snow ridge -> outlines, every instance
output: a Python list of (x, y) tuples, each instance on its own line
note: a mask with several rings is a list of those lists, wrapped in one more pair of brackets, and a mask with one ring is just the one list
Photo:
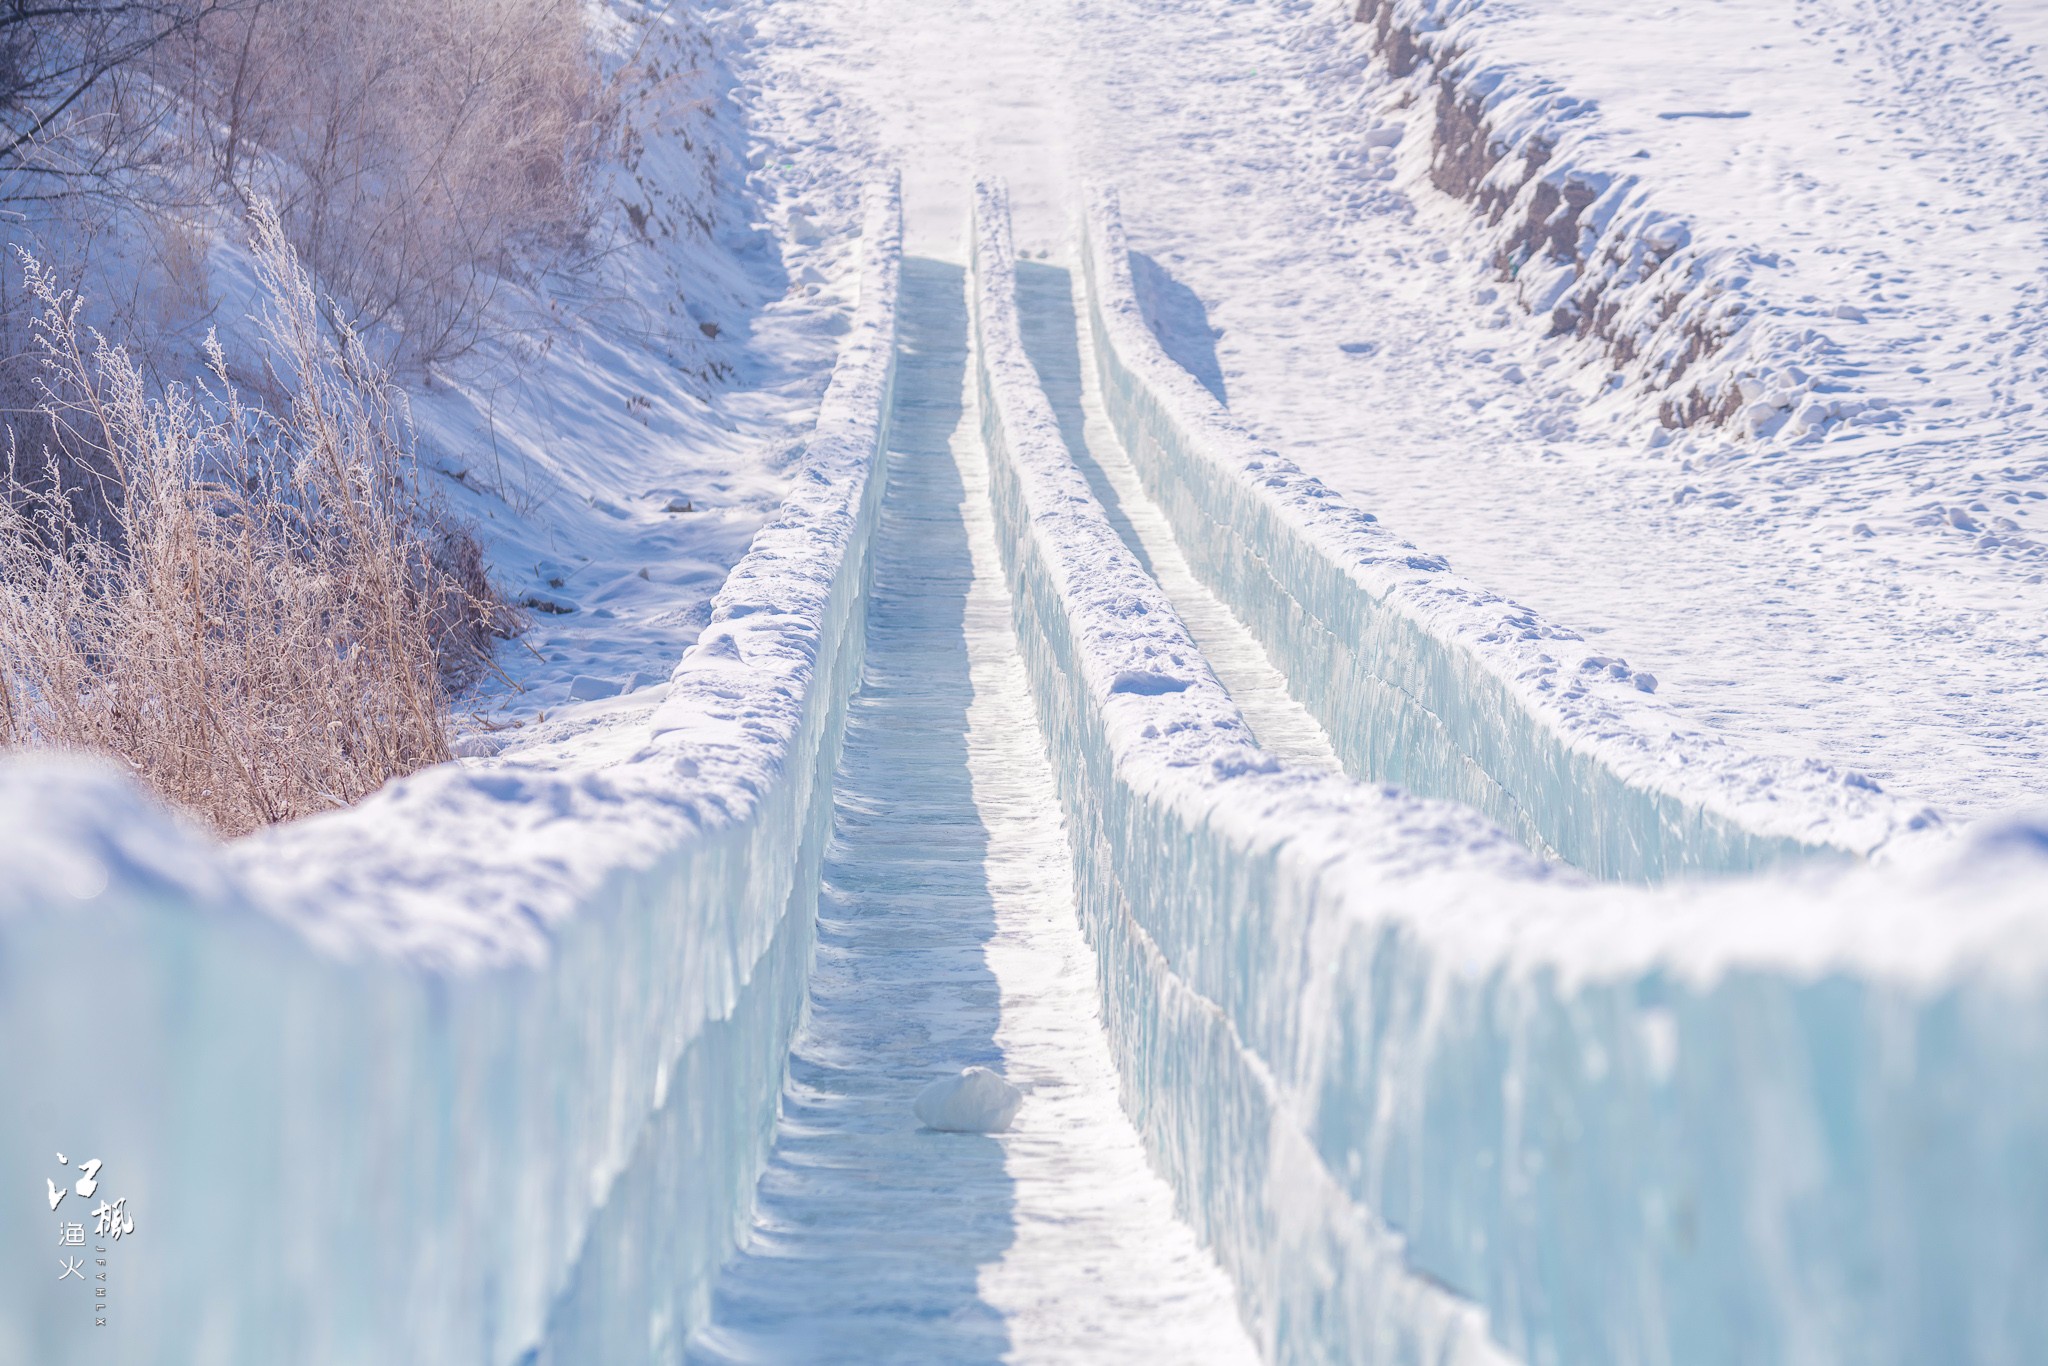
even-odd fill
[[(93, 1347), (127, 1362), (248, 1362), (672, 1360), (708, 1307), (710, 1281), (744, 1224), (806, 984), (833, 763), (862, 652), (868, 567), (894, 368), (901, 204), (893, 183), (869, 192), (859, 301), (796, 486), (717, 596), (710, 626), (679, 664), (641, 750), (626, 762), (582, 772), (445, 765), (391, 786), (357, 807), (219, 847), (178, 824), (106, 768), (41, 758), (0, 767), (0, 809), (10, 834), (0, 878), (0, 1028), (10, 1040), (0, 1161), (39, 1171), (54, 1143), (101, 1152), (164, 1255), (134, 1261), (123, 1313)], [(42, 1289), (39, 1243), (23, 1238), (0, 1250), (0, 1359), (60, 1363), (85, 1339)]]
[(1438, 189), (1468, 202), (1481, 220), (1499, 277), (1527, 312), (1550, 319), (1551, 336), (1585, 339), (1601, 363), (1629, 377), (1668, 427), (1727, 426), (1744, 435), (1823, 433), (1831, 423), (1896, 424), (1901, 416), (1888, 401), (1850, 393), (1854, 373), (1828, 332), (1837, 316), (1781, 321), (1752, 285), (1776, 263), (1761, 248), (1704, 245), (1690, 224), (1654, 206), (1639, 175), (1589, 164), (1576, 152), (1576, 122), (1592, 117), (1596, 107), (1540, 75), (1490, 60), (1474, 25), (1484, 0), (1360, 0), (1356, 14), (1384, 68), (1416, 104), (1431, 107), (1426, 140), (1427, 178)]
[(1114, 191), (1091, 191), (1082, 233), (1089, 316), (1106, 407), (1148, 488), (1173, 522), (1196, 570), (1253, 630), (1331, 737), (1349, 771), (1474, 805), (1530, 843), (1599, 876), (1642, 881), (1679, 873), (1743, 871), (1819, 850), (1868, 856), (1941, 825), (1935, 812), (1885, 798), (1870, 779), (1813, 762), (1793, 763), (1742, 753), (1713, 737), (1690, 731), (1651, 697), (1657, 680), (1591, 648), (1581, 636), (1491, 592), (1460, 581), (1441, 558), (1420, 552), (1285, 458), (1258, 444), (1202, 386), (1168, 357), (1139, 310)]
[(2048, 1058), (2048, 933), (2035, 890), (2048, 866), (2048, 825), (1979, 825), (1961, 848), (1931, 847), (1892, 866), (1810, 866), (1793, 875), (1641, 887), (1593, 883), (1540, 861), (1467, 809), (1288, 768), (1263, 754), (1075, 471), (1017, 340), (1004, 196), (987, 186), (979, 192), (972, 295), (992, 490), (1025, 655), (1070, 827), (1082, 918), (1100, 958), (1104, 1009), (1130, 1112), (1190, 1219), (1234, 1278), (1254, 1337), (1269, 1360), (1665, 1361), (2019, 1359), (2048, 1331), (2048, 1310), (2030, 1288), (2048, 1266), (2048, 1238), (2028, 1213), (2047, 1190), (2048, 1100), (2028, 1080)]

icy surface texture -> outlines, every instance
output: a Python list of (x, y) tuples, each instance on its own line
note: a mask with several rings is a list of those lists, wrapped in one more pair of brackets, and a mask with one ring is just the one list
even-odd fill
[(1677, 873), (1751, 870), (1816, 850), (1868, 855), (1941, 826), (1933, 811), (1889, 799), (1856, 774), (1742, 753), (1713, 737), (1685, 729), (1653, 699), (1655, 680), (1601, 654), (1590, 642), (1497, 595), (1459, 581), (1440, 558), (1418, 551), (1287, 460), (1255, 443), (1198, 382), (1169, 359), (1140, 314), (1114, 194), (1090, 194), (1083, 248), (1087, 303), (1105, 404), (1139, 474), (1174, 526), (1192, 568), (1248, 625), (1330, 736), (1350, 773), (1474, 805), (1531, 844), (1600, 877), (1650, 882)]
[(103, 1158), (106, 1188), (127, 1197), (137, 1228), (116, 1259), (109, 1327), (93, 1330), (88, 1298), (50, 1294), (44, 1213), (17, 1200), (0, 1251), (0, 1361), (154, 1363), (672, 1361), (707, 1306), (710, 1279), (744, 1225), (805, 987), (831, 770), (861, 656), (870, 537), (884, 482), (878, 462), (893, 379), (900, 215), (893, 185), (870, 193), (860, 300), (796, 486), (717, 596), (711, 623), (681, 662), (641, 749), (625, 762), (585, 770), (436, 768), (394, 785), (357, 807), (221, 847), (176, 824), (113, 771), (72, 761), (18, 760), (0, 769), (0, 1033), (1, 1163), (27, 1191), (61, 1151)]
[(1238, 1282), (1246, 1317), (1269, 1360), (1628, 1362), (2022, 1360), (2048, 1335), (2048, 1308), (2031, 1289), (2047, 1269), (2048, 1097), (2033, 1079), (2048, 1059), (2048, 927), (2037, 892), (2048, 872), (2048, 826), (2018, 822), (1976, 829), (1963, 848), (1928, 847), (1890, 867), (1848, 866), (1650, 889), (1590, 882), (1538, 859), (1465, 808), (1284, 768), (1257, 750), (1172, 612), (1087, 495), (1017, 346), (1002, 198), (985, 188), (975, 242), (977, 335), (994, 496), (1029, 668), (1071, 826), (1083, 919), (1100, 955), (1105, 1010), (1131, 1113), (1191, 1219)]

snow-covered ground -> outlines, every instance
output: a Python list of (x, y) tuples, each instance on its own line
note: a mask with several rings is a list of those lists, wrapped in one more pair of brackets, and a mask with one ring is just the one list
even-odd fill
[(599, 13), (600, 47), (622, 93), (622, 158), (603, 172), (604, 213), (589, 263), (572, 278), (541, 279), (506, 303), (512, 335), (448, 366), (411, 398), (424, 449), (451, 503), (479, 526), (494, 576), (526, 616), (525, 634), (497, 652), (503, 676), (464, 700), (464, 754), (509, 762), (603, 764), (628, 753), (675, 660), (708, 622), (712, 596), (781, 500), (798, 466), (858, 283), (856, 186), (849, 189), (843, 230), (830, 242), (783, 199), (784, 164), (762, 155), (733, 67), (747, 50), (743, 37), (690, 9), (626, 0)]
[[(2048, 462), (2048, 313), (2048, 187), (2038, 146), (2048, 131), (2042, 24), (2027, 6), (1490, 4), (1433, 6), (1472, 70), (1496, 74), (1525, 122), (1560, 138), (1550, 168), (1602, 176), (1632, 212), (1684, 227), (1717, 285), (1741, 291), (1755, 328), (1726, 369), (1800, 367), (1808, 394), (1753, 438), (1734, 427), (1667, 433), (1654, 418), (1660, 401), (1584, 343), (1548, 338), (1549, 310), (1532, 317), (1493, 263), (1494, 235), (1429, 179), (1435, 88), (1373, 64), (1373, 31), (1336, 0), (971, 3), (778, 8), (760, 27), (773, 63), (839, 95), (830, 147), (902, 159), (912, 236), (956, 233), (958, 178), (978, 160), (1010, 176), (1026, 251), (1058, 245), (1078, 173), (1117, 183), (1134, 243), (1177, 312), (1180, 351), (1265, 438), (1470, 579), (1523, 601), (1660, 679), (1660, 696), (1692, 723), (1762, 752), (1821, 758), (1962, 817), (2042, 799), (2048, 732), (2040, 663), (2048, 620)], [(1798, 414), (1816, 400), (1851, 414), (1802, 433)]]
[(1760, 438), (1709, 427), (1673, 436), (1654, 422), (1656, 404), (1586, 345), (1547, 338), (1551, 316), (1518, 307), (1470, 207), (1429, 183), (1435, 90), (1388, 77), (1369, 61), (1371, 31), (1334, 3), (1216, 4), (1077, 5), (1072, 95), (1094, 137), (1087, 164), (1119, 183), (1134, 244), (1203, 302), (1228, 403), (1268, 439), (1465, 575), (1596, 637), (1603, 651), (1655, 672), (1670, 706), (1754, 750), (1820, 757), (1963, 816), (2042, 799), (2048, 724), (2040, 663), (2048, 612), (2041, 531), (2048, 526), (2048, 358), (2048, 187), (2036, 146), (2048, 132), (2040, 50), (1999, 42), (1998, 16), (1930, 6), (1475, 6), (1452, 30), (1467, 65), (1538, 90), (1560, 141), (1550, 165), (1636, 179), (1630, 194), (1717, 251), (1715, 280), (1742, 281), (1776, 351), (1751, 359), (1804, 366), (1820, 397), (1875, 405), (1872, 419), (1839, 421), (1799, 438), (1793, 412)]

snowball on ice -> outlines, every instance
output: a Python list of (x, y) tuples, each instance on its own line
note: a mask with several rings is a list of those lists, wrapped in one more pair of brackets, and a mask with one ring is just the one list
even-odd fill
[(1023, 1092), (986, 1067), (974, 1066), (964, 1069), (956, 1076), (943, 1078), (928, 1085), (919, 1093), (914, 1106), (916, 1116), (932, 1129), (951, 1132), (998, 1133), (1008, 1129), (1022, 1104)]

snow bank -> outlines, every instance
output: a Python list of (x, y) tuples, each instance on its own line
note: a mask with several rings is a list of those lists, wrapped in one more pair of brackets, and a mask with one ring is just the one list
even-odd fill
[(1105, 406), (1149, 491), (1171, 520), (1192, 566), (1252, 630), (1331, 737), (1349, 771), (1474, 805), (1530, 843), (1603, 877), (1652, 881), (1675, 873), (1749, 870), (1821, 849), (1867, 856), (1940, 823), (1933, 811), (1894, 802), (1860, 774), (1744, 754), (1711, 737), (1689, 732), (1651, 697), (1657, 682), (1507, 599), (1459, 581), (1441, 558), (1419, 552), (1283, 457), (1259, 446), (1161, 347), (1138, 310), (1114, 194), (1091, 194), (1084, 229), (1084, 274)]
[(0, 1245), (0, 1359), (43, 1363), (672, 1361), (707, 1307), (710, 1279), (745, 1223), (809, 969), (820, 858), (845, 704), (860, 670), (868, 567), (892, 379), (901, 212), (891, 187), (870, 192), (860, 301), (794, 490), (718, 594), (710, 626), (680, 662), (645, 743), (628, 761), (588, 771), (444, 766), (395, 784), (360, 806), (220, 847), (175, 823), (114, 772), (71, 760), (22, 759), (0, 768), (0, 1037), (6, 1038), (0, 1164), (23, 1191), (61, 1173), (55, 1152), (101, 1157), (104, 1189), (127, 1197), (137, 1228), (112, 1259), (109, 1327), (95, 1331), (87, 1295), (52, 1293), (44, 1212), (12, 1220)]
[(1259, 750), (1163, 596), (1124, 548), (1070, 461), (1018, 340), (1004, 199), (984, 187), (974, 241), (977, 362), (994, 497), (1028, 667), (1054, 759), (1126, 1104), (1187, 1214), (1237, 1281), (1246, 1317), (1269, 1360), (1631, 1362), (2012, 1360), (2048, 1337), (2048, 1308), (2032, 1290), (2048, 1267), (2048, 1234), (2036, 1214), (2048, 1192), (2048, 913), (2048, 824), (2013, 823), (1888, 868), (1828, 865), (1759, 879), (1639, 887), (1594, 883), (1538, 859), (1467, 808), (1287, 769)]
[[(1898, 419), (1888, 403), (1839, 397), (1858, 377), (1823, 330), (1845, 314), (1786, 316), (1782, 300), (1764, 300), (1752, 283), (1781, 263), (1763, 247), (1710, 244), (1696, 239), (1713, 235), (1655, 206), (1640, 175), (1583, 154), (1584, 131), (1598, 104), (1566, 92), (1556, 81), (1494, 56), (1484, 30), (1490, 7), (1475, 0), (1361, 0), (1355, 17), (1406, 105), (1430, 113), (1415, 119), (1417, 168), (1437, 189), (1469, 203), (1489, 244), (1491, 260), (1506, 290), (1531, 314), (1549, 319), (1551, 335), (1584, 340), (1597, 364), (1626, 376), (1655, 404), (1664, 426), (1735, 426), (1743, 436), (1775, 432), (1790, 422), (1803, 434), (1843, 417), (1864, 425)], [(1711, 110), (1667, 113), (1664, 118), (1725, 116)]]

